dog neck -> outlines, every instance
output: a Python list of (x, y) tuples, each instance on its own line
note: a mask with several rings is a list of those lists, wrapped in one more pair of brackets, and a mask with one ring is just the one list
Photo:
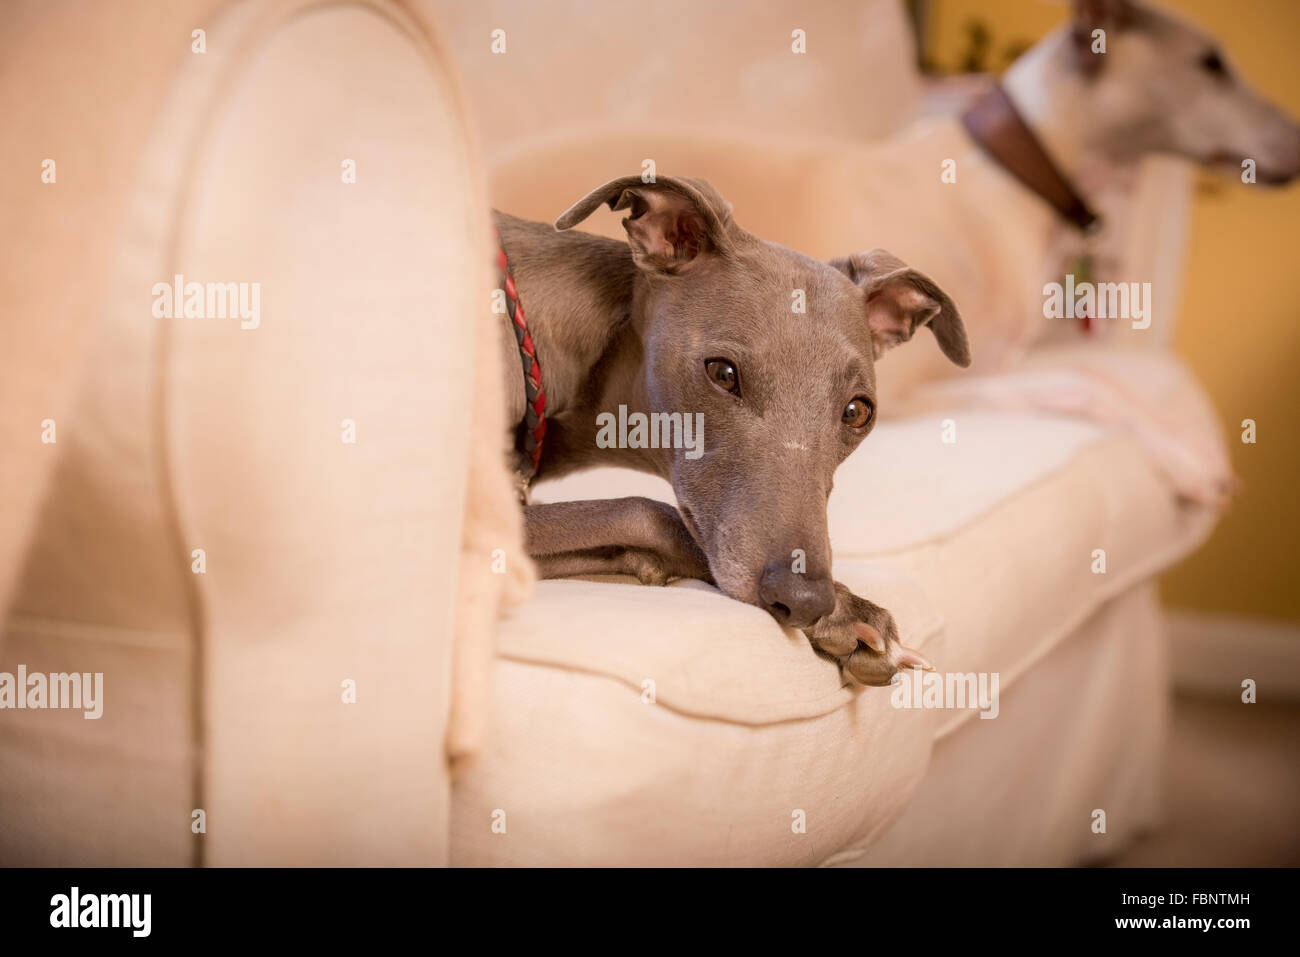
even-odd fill
[(1059, 28), (1016, 60), (1003, 77), (1001, 85), (1018, 112), (1056, 166), (1094, 208), (1106, 194), (1132, 187), (1137, 165), (1134, 158), (1123, 159), (1122, 144), (1112, 144), (1091, 102), (1088, 78), (1078, 69), (1068, 28)]
[[(627, 243), (573, 231), (557, 232), (552, 226), (495, 213), (496, 222), (528, 320), (547, 395), (547, 428), (539, 476), (549, 478), (599, 463), (661, 473), (664, 466), (650, 450), (597, 447), (596, 414), (616, 411), (621, 404), (634, 411), (647, 409), (644, 379), (644, 347), (637, 329), (651, 291), (634, 263)], [(523, 419), (524, 390), (513, 336), (504, 317), (495, 316), (502, 328), (511, 426)]]
[(1096, 215), (1046, 152), (1034, 133), (1017, 113), (1015, 106), (1000, 85), (995, 84), (975, 99), (961, 117), (968, 134), (1005, 170), (1056, 210), (1058, 217), (1070, 223), (1082, 232), (1089, 232), (1100, 226)]

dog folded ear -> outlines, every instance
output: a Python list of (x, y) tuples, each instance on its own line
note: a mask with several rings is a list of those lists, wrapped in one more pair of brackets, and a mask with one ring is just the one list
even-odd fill
[(971, 361), (968, 339), (959, 312), (950, 297), (931, 279), (883, 249), (875, 249), (832, 261), (830, 265), (845, 273), (865, 293), (867, 318), (876, 358), (893, 346), (911, 339), (918, 327), (929, 326), (945, 356), (960, 367), (968, 367)]
[(1070, 32), (1075, 63), (1085, 77), (1093, 77), (1100, 72), (1106, 59), (1095, 47), (1096, 42), (1095, 31), (1120, 30), (1129, 26), (1137, 14), (1137, 10), (1131, 0), (1074, 0)]
[(1094, 29), (1115, 26), (1126, 26), (1139, 12), (1133, 0), (1073, 0), (1072, 9), (1074, 23), (1080, 28)]
[(704, 255), (730, 251), (731, 206), (706, 181), (695, 179), (660, 177), (653, 183), (643, 182), (641, 176), (633, 175), (608, 182), (577, 202), (556, 220), (555, 229), (564, 231), (583, 221), (603, 203), (613, 210), (630, 210), (630, 215), (623, 219), (635, 261), (641, 269), (674, 275), (687, 270)]

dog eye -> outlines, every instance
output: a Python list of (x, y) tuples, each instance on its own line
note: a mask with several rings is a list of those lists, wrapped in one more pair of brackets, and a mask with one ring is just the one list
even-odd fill
[(1218, 77), (1226, 76), (1227, 72), (1226, 66), (1218, 52), (1211, 50), (1203, 55), (1200, 60), (1200, 67), (1212, 75)]
[(863, 428), (870, 423), (874, 415), (874, 407), (867, 397), (859, 396), (850, 401), (842, 411), (842, 420), (845, 425), (857, 429)]
[(738, 371), (732, 362), (723, 358), (706, 359), (705, 365), (706, 375), (714, 385), (724, 391), (737, 396), (740, 395)]

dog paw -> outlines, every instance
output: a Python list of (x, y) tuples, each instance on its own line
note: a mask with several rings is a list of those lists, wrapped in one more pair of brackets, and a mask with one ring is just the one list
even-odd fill
[(833, 612), (820, 620), (804, 632), (815, 648), (839, 661), (842, 670), (862, 684), (873, 686), (888, 686), (896, 672), (915, 667), (933, 671), (933, 665), (920, 653), (901, 645), (894, 620), (888, 611), (855, 595), (842, 585), (836, 582), (837, 603)]

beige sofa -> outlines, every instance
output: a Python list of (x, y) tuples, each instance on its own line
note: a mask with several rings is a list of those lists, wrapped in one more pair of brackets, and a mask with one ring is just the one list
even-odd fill
[[(936, 402), (925, 416), (884, 422), (840, 470), (829, 508), (836, 577), (894, 611), (905, 638), (946, 672), (998, 674), (1001, 696), (996, 719), (981, 719), (975, 710), (895, 709), (889, 691), (850, 688), (800, 637), (698, 583), (682, 582), (664, 592), (625, 582), (548, 581), (502, 625), (493, 690), (493, 732), (482, 755), (454, 785), (451, 860), (465, 864), (1064, 864), (1105, 859), (1160, 819), (1156, 780), (1167, 712), (1166, 663), (1154, 576), (1201, 543), (1215, 521), (1213, 510), (1185, 508), (1130, 435), (1079, 419), (1028, 412), (977, 411)], [(457, 59), (484, 138), (494, 202), (507, 211), (548, 220), (596, 184), (574, 179), (608, 161), (605, 178), (637, 171), (651, 157), (662, 174), (709, 175), (744, 222), (770, 195), (807, 195), (792, 164), (766, 165), (756, 143), (805, 138), (824, 148), (889, 135), (928, 108), (900, 3), (723, 3), (640, 20), (626, 43), (596, 44), (594, 37), (617, 36), (629, 13), (616, 5), (569, 20), (544, 15), (573, 5), (498, 1), (472, 10), (446, 3)], [(1185, 171), (1163, 165), (1146, 172), (1131, 249), (1141, 271), (1176, 289), (1187, 200)], [(673, 501), (666, 482), (606, 468), (537, 487), (538, 501), (644, 495)], [(1133, 374), (1180, 383), (1177, 360), (1157, 354)], [(810, 208), (789, 233), (813, 238), (836, 210)], [(479, 40), (502, 26), (514, 45), (501, 57)], [(617, 215), (598, 215), (582, 228), (621, 237)], [(669, 166), (684, 141), (708, 170)], [(803, 29), (811, 56), (791, 55), (793, 28)], [(534, 109), (503, 124), (497, 119), (523, 101)], [(959, 442), (942, 441), (944, 419), (958, 423)], [(1094, 573), (1094, 549), (1106, 550), (1106, 572)], [(1169, 402), (1194, 398), (1173, 384)]]
[[(802, 638), (696, 581), (655, 589), (623, 581), (544, 581), (497, 622), (505, 598), (522, 598), (529, 578), (499, 445), (484, 180), (561, 133), (604, 124), (850, 138), (888, 135), (922, 108), (900, 7), (882, 0), (845, 12), (839, 3), (723, 5), (628, 22), (642, 7), (623, 5), (284, 0), (241, 3), (18, 4), (6, 13), (0, 98), (18, 122), (0, 146), (7, 170), (0, 197), (17, 224), (1, 268), (17, 322), (2, 326), (0, 592), (5, 617), (0, 671), (104, 672), (105, 716), (86, 721), (78, 711), (0, 711), (0, 863), (261, 864), (1065, 864), (1106, 857), (1160, 816), (1154, 778), (1166, 713), (1164, 651), (1153, 577), (1203, 539), (1215, 516), (1183, 509), (1132, 439), (1076, 418), (956, 410), (883, 424), (838, 474), (830, 521), (837, 577), (894, 611), (905, 639), (947, 671), (999, 674), (999, 715), (892, 707), (890, 690), (851, 688)], [(150, 290), (178, 273), (193, 279), (261, 283), (260, 325), (154, 316)], [(603, 469), (537, 488), (539, 500), (669, 492), (648, 477)], [(573, 201), (541, 165), (534, 180), (495, 185), (552, 216)], [(797, 62), (786, 55), (796, 26), (824, 56)], [(940, 442), (940, 419), (960, 415), (961, 442)], [(57, 185), (39, 180), (44, 156), (58, 160)], [(57, 443), (41, 444), (43, 418), (57, 421)], [(1090, 571), (1094, 548), (1107, 549), (1107, 573)], [(507, 53), (492, 53), (492, 30), (506, 30)]]

